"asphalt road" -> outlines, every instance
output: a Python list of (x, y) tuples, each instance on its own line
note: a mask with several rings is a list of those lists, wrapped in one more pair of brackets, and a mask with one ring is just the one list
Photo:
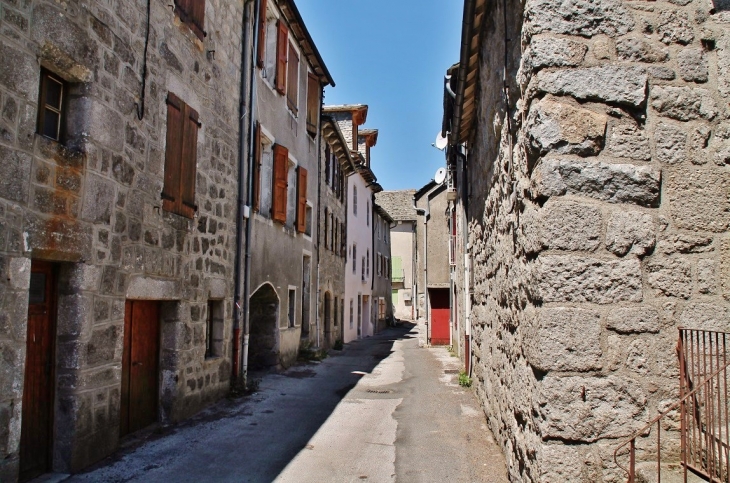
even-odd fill
[(320, 363), (298, 365), (281, 374), (262, 375), (257, 393), (244, 398), (223, 401), (183, 424), (142, 433), (126, 443), (125, 448), (88, 472), (65, 479), (57, 474), (53, 481), (84, 482), (279, 482), (283, 483), (330, 482), (508, 482), (504, 460), (487, 427), (484, 415), (472, 391), (458, 386), (458, 360), (450, 356), (446, 348), (424, 348), (419, 325), (391, 328), (376, 336), (349, 344)]

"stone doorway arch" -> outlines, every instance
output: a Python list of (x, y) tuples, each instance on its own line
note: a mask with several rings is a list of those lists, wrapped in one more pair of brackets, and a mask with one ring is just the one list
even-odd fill
[(249, 311), (250, 319), (248, 364), (249, 370), (264, 370), (277, 366), (279, 361), (277, 349), (277, 343), (278, 323), (280, 302), (277, 293), (271, 284), (265, 283), (250, 297)]

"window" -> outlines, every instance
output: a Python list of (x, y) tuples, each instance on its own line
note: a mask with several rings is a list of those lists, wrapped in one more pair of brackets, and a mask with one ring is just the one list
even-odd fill
[[(309, 224), (307, 219), (308, 217), (307, 192), (307, 170), (301, 166), (297, 166), (297, 201), (296, 224), (297, 233), (307, 233)], [(311, 220), (311, 213), (309, 217)]]
[(329, 144), (326, 144), (325, 149), (325, 153), (324, 157), (325, 161), (325, 181), (327, 185), (330, 185), (331, 179), (331, 152)]
[(357, 252), (356, 245), (352, 245), (352, 274), (356, 274), (357, 265), (356, 260), (357, 262)]
[(223, 356), (223, 342), (224, 308), (223, 301), (218, 300), (214, 301), (212, 300), (208, 302), (208, 315), (206, 323), (206, 347), (205, 358), (213, 358)]
[(41, 73), (37, 127), (37, 132), (43, 136), (56, 141), (61, 141), (63, 134), (62, 130), (65, 120), (65, 114), (67, 102), (66, 98), (68, 89), (65, 81), (45, 69), (41, 69)]
[(366, 205), (366, 225), (369, 226), (370, 226), (370, 209), (369, 200)]
[(168, 93), (167, 102), (168, 106), (164, 182), (162, 197), (164, 210), (192, 219), (197, 208), (195, 201), (195, 190), (198, 130), (200, 126), (198, 119), (198, 113), (172, 93)]
[(258, 31), (257, 58), (257, 66), (260, 68), (264, 68), (266, 59), (265, 57), (266, 49), (266, 38), (267, 22), (268, 0), (261, 0), (260, 2)]
[(357, 303), (358, 307), (357, 308), (357, 330), (358, 338), (361, 334), (362, 318), (362, 295), (358, 295)]
[(349, 328), (352, 329), (353, 327), (354, 322), (353, 318), (354, 314), (354, 301), (351, 297), (350, 301), (349, 314)]
[(325, 214), (324, 219), (325, 217), (324, 236), (324, 245), (325, 249), (326, 249), (330, 248), (329, 241), (329, 236), (330, 222), (330, 218), (329, 213), (327, 208), (325, 208)]
[(369, 250), (367, 250), (366, 255), (367, 253), (366, 262), (366, 274), (368, 278), (370, 275), (370, 257)]
[(287, 219), (287, 205), (288, 175), (289, 160), (288, 159), (288, 149), (278, 144), (275, 144), (273, 150), (274, 155), (272, 197), (272, 219), (280, 223), (285, 224)]
[(204, 39), (206, 35), (204, 29), (205, 7), (205, 0), (174, 0), (176, 13), (182, 22), (187, 25), (200, 40)]
[(317, 133), (317, 128), (319, 115), (320, 99), (321, 85), (317, 76), (312, 73), (308, 73), (307, 96), (307, 116), (306, 120), (307, 124), (307, 130), (311, 137), (315, 137)]
[(378, 276), (382, 276), (382, 261), (383, 259), (381, 254), (377, 252), (376, 261), (376, 272)]
[(332, 213), (330, 213), (329, 218), (329, 230), (327, 235), (329, 239), (328, 243), (330, 248), (334, 251), (334, 218)]
[(256, 211), (265, 216), (271, 216), (272, 207), (273, 171), (273, 143), (268, 137), (261, 125), (257, 124), (255, 136), (256, 134), (253, 173), (252, 208)]
[(299, 77), (299, 56), (293, 44), (290, 41), (288, 50), (287, 67), (287, 82), (286, 89), (287, 105), (294, 115), (298, 115), (298, 99)]
[(363, 256), (361, 260), (361, 279), (364, 283), (365, 279), (365, 257)]
[(296, 298), (296, 288), (289, 288), (288, 295), (288, 327), (291, 328), (295, 327)]
[(356, 217), (357, 215), (357, 187), (355, 186), (353, 186), (353, 213)]
[(386, 317), (386, 309), (385, 298), (381, 297), (379, 297), (378, 302), (378, 318), (383, 321)]
[(338, 299), (336, 296), (334, 299), (333, 312), (333, 316), (332, 321), (333, 319), (333, 324), (336, 328), (338, 325), (338, 319), (339, 315), (338, 308)]

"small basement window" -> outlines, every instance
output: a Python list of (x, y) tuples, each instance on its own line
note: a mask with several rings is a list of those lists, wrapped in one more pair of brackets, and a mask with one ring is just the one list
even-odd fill
[(223, 300), (212, 300), (208, 302), (208, 311), (206, 323), (206, 348), (205, 359), (220, 357), (223, 355), (224, 312)]
[(67, 100), (68, 85), (63, 79), (56, 75), (45, 69), (41, 69), (40, 89), (38, 110), (37, 129), (38, 134), (53, 140), (61, 142), (63, 134), (62, 127), (65, 121), (65, 115)]

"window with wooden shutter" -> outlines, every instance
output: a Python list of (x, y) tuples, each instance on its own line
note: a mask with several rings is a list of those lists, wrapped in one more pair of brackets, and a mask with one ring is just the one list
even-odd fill
[(287, 200), (288, 178), (288, 149), (276, 143), (273, 148), (274, 156), (274, 166), (272, 195), (272, 220), (282, 223), (286, 223)]
[(195, 201), (195, 189), (197, 154), (197, 138), (199, 125), (197, 112), (170, 92), (167, 99), (168, 111), (164, 183), (162, 195), (163, 209), (192, 219), (197, 208)]
[(259, 211), (260, 207), (261, 189), (261, 177), (262, 155), (263, 148), (262, 144), (261, 125), (257, 122), (255, 130), (254, 159), (252, 174), (253, 180), (252, 178), (253, 185), (252, 194), (253, 198), (252, 203), (254, 211)]
[(277, 47), (276, 70), (276, 80), (275, 84), (276, 90), (281, 94), (286, 94), (287, 70), (287, 55), (289, 42), (288, 41), (288, 30), (284, 22), (280, 19), (277, 25)]
[(318, 77), (312, 73), (308, 73), (307, 98), (307, 132), (313, 137), (315, 137), (317, 133), (317, 125), (320, 101), (320, 83)]
[(205, 9), (205, 0), (175, 0), (175, 10), (181, 21), (187, 25), (200, 40), (203, 40), (207, 34), (204, 29)]
[(287, 63), (287, 74), (288, 76), (286, 89), (287, 91), (287, 104), (290, 110), (296, 115), (298, 112), (299, 64), (299, 57), (292, 43), (289, 43), (289, 49)]
[(268, 0), (260, 0), (259, 16), (257, 48), (257, 65), (259, 68), (263, 68), (265, 64), (266, 28), (267, 22), (267, 6)]
[(297, 169), (298, 178), (297, 183), (297, 205), (296, 228), (299, 233), (304, 233), (307, 228), (307, 171), (304, 167), (300, 166)]

